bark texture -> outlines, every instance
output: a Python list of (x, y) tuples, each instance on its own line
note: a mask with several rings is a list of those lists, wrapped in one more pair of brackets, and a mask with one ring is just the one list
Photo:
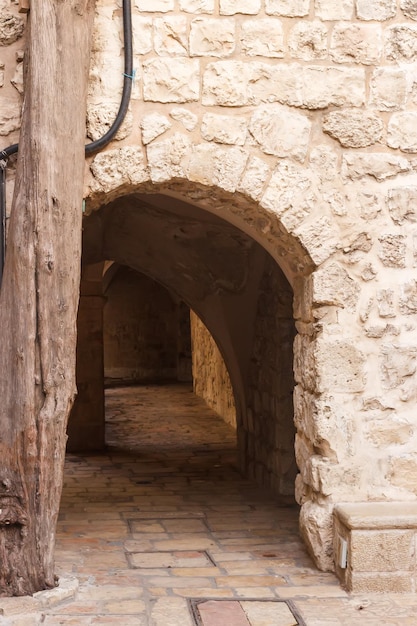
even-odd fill
[(91, 27), (94, 7), (93, 0), (44, 0), (30, 3), (26, 57), (25, 92), (15, 191), (12, 207), (5, 267), (0, 299), (0, 595), (24, 595), (56, 585), (53, 559), (56, 523), (62, 486), (67, 420), (75, 393), (76, 318), (78, 305), (84, 161), (85, 117)]

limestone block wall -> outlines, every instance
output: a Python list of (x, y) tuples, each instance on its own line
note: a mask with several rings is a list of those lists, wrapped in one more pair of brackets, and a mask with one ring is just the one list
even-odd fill
[(254, 327), (254, 337), (247, 380), (248, 404), (240, 436), (244, 438), (245, 457), (244, 462), (247, 473), (261, 483), (270, 486), (276, 494), (294, 495), (294, 483), (297, 471), (294, 455), (294, 439), (295, 435), (293, 397), (294, 380), (293, 373), (293, 345), (295, 330), (292, 309), (293, 292), (274, 261), (267, 254), (264, 269), (260, 280)]
[(145, 382), (177, 379), (177, 338), (178, 330), (177, 305), (167, 291), (156, 282), (126, 267), (120, 267), (104, 294), (106, 299), (103, 312), (104, 370), (105, 378), (109, 384), (113, 382)]
[(222, 356), (213, 338), (199, 317), (191, 310), (192, 363), (193, 367), (193, 388), (196, 395), (202, 397), (209, 406), (220, 415), (225, 422), (236, 428), (236, 411), (233, 393), (229, 375)]
[[(299, 470), (295, 488), (301, 508), (301, 530), (320, 567), (332, 568), (332, 510), (338, 501), (417, 499), (417, 341), (416, 337), (417, 307), (417, 84), (415, 65), (417, 46), (417, 10), (412, 0), (135, 0), (133, 20), (136, 77), (129, 114), (114, 143), (90, 160), (85, 185), (88, 213), (127, 193), (162, 193), (191, 202), (233, 223), (261, 244), (281, 266), (293, 289), (297, 335), (294, 346), (296, 453)], [(106, 130), (119, 98), (123, 70), (120, 2), (98, 0), (86, 131), (91, 139)], [(10, 83), (14, 60), (0, 93), (1, 105), (13, 94), (13, 116), (18, 109), (17, 91)], [(0, 47), (2, 58), (15, 48), (16, 42)], [(6, 1), (6, 11), (15, 11), (15, 4)], [(13, 139), (13, 132), (4, 136), (6, 143)]]

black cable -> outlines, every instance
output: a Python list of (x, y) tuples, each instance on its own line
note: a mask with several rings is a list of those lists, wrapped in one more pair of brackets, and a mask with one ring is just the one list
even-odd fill
[(124, 46), (124, 80), (121, 101), (117, 115), (110, 129), (99, 139), (90, 143), (85, 145), (85, 153), (87, 156), (98, 151), (107, 145), (113, 138), (119, 129), (124, 120), (129, 105), (134, 77), (133, 68), (132, 28), (131, 7), (131, 0), (123, 0), (123, 24)]
[[(85, 155), (88, 156), (97, 152), (106, 146), (114, 137), (124, 120), (129, 105), (134, 77), (133, 64), (133, 54), (131, 4), (131, 0), (123, 0), (122, 10), (123, 16), (124, 60), (124, 77), (122, 94), (119, 109), (115, 119), (108, 131), (101, 138), (85, 145)], [(5, 222), (6, 216), (5, 193), (6, 168), (9, 157), (18, 152), (19, 145), (16, 143), (0, 151), (0, 168), (2, 172), (0, 183), (0, 220), (1, 224), (0, 229), (0, 285), (3, 272), (5, 255)], [(3, 167), (1, 161), (6, 161)]]
[(5, 256), (6, 230), (6, 164), (0, 163), (0, 288), (1, 286)]

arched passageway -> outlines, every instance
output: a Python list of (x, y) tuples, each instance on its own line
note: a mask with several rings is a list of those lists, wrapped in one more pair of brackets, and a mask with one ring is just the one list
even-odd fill
[[(293, 394), (293, 344), (295, 329), (292, 312), (293, 292), (284, 274), (266, 250), (245, 233), (216, 215), (176, 199), (158, 194), (132, 194), (118, 199), (86, 218), (84, 224), (84, 263), (102, 270), (101, 264), (109, 260), (136, 270), (158, 282), (197, 313), (212, 334), (221, 352), (230, 375), (235, 400), (239, 462), (244, 474), (273, 489), (276, 494), (289, 495), (294, 493), (294, 482), (297, 471), (294, 452)], [(70, 447), (77, 448), (71, 441), (71, 430), (88, 447), (88, 437), (82, 436), (83, 418), (81, 414), (79, 420), (73, 416), (70, 426)], [(90, 438), (96, 448), (102, 437), (102, 429), (99, 436)], [(119, 324), (118, 341), (123, 343), (123, 329)], [(153, 298), (149, 286), (148, 297)]]

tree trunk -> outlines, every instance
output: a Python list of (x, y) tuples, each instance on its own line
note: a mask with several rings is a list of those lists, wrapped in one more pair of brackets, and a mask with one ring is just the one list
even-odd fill
[(67, 420), (75, 393), (76, 318), (78, 305), (84, 162), (85, 116), (91, 29), (94, 5), (93, 0), (32, 0), (28, 21), (24, 101), (15, 190), (8, 239), (8, 247), (0, 299), (0, 595), (24, 595), (55, 586), (54, 557), (55, 530), (62, 486)]

